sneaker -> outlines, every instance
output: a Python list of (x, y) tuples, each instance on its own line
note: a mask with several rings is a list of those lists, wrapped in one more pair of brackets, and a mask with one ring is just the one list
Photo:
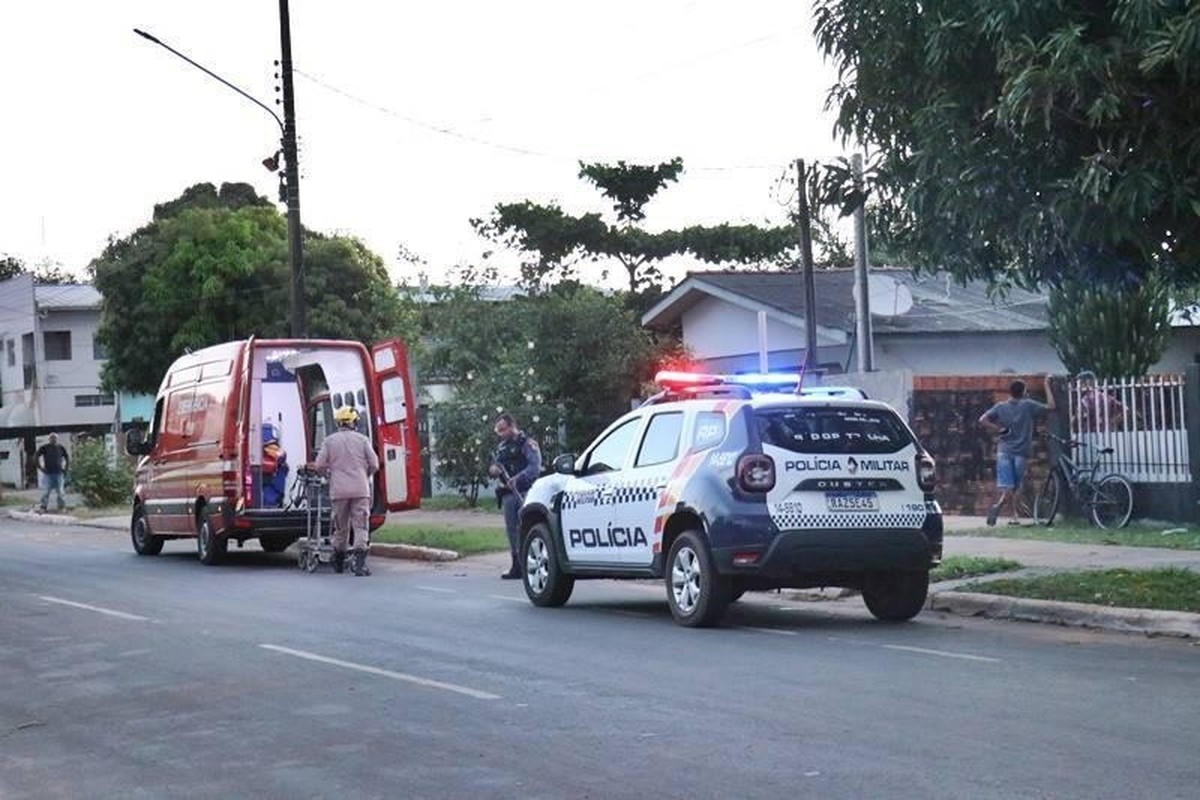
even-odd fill
[(1009, 526), (1019, 526), (1022, 524), (1020, 520), (1016, 519), (1011, 519), (1007, 522)]
[(519, 579), (521, 576), (520, 572), (514, 568), (502, 574), (500, 577), (503, 580), (510, 580)]
[(986, 525), (990, 527), (995, 526), (1000, 509), (1000, 505), (994, 505), (989, 508), (986, 518)]

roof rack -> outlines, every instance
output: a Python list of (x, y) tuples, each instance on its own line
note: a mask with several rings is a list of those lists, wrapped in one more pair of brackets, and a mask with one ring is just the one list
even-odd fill
[(639, 404), (639, 408), (644, 406), (688, 400), (707, 399), (732, 399), (747, 400), (752, 399), (754, 395), (747, 387), (735, 385), (715, 384), (699, 384), (694, 386), (674, 387), (662, 391), (646, 399)]

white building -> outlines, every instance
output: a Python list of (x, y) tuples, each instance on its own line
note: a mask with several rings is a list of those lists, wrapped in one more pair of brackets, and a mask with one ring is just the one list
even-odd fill
[[(1047, 335), (1048, 321), (1045, 295), (1014, 289), (1003, 297), (989, 297), (985, 283), (955, 284), (948, 275), (914, 277), (906, 270), (872, 270), (872, 275), (886, 274), (912, 301), (901, 314), (889, 314), (886, 308), (872, 307), (875, 370), (926, 375), (957, 375), (1061, 373), (1066, 371)], [(797, 371), (805, 358), (805, 314), (802, 279), (798, 272), (692, 272), (641, 318), (644, 325), (657, 330), (681, 329), (682, 340), (703, 370), (728, 373), (761, 371), (764, 360), (770, 370)], [(854, 278), (853, 270), (822, 270), (815, 272), (818, 355), (814, 362), (826, 374), (856, 370)], [(1171, 343), (1155, 371), (1180, 372), (1200, 355), (1200, 327), (1176, 323)]]
[(63, 434), (111, 432), (116, 418), (116, 397), (100, 389), (100, 370), (106, 357), (95, 338), (100, 316), (101, 295), (90, 285), (35, 285), (32, 275), (21, 275), (0, 283), (0, 481), (21, 486), (37, 478), (32, 454), (50, 432), (59, 432), (61, 442), (70, 450), (70, 437)]

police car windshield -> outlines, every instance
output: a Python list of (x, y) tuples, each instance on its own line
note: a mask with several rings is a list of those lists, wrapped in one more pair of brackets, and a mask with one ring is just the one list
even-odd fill
[(790, 408), (760, 409), (755, 412), (757, 428), (763, 442), (794, 452), (828, 454), (855, 453), (880, 454), (897, 452), (912, 443), (912, 438), (906, 427), (891, 411), (881, 408), (827, 408)]

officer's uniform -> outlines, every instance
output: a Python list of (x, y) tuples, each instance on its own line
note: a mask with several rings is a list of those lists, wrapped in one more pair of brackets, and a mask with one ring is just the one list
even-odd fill
[[(522, 432), (511, 438), (501, 441), (496, 450), (493, 459), (494, 463), (503, 468), (517, 490), (524, 495), (541, 472), (541, 454), (536, 441)], [(497, 491), (498, 500), (503, 511), (512, 560), (512, 571), (518, 571), (519, 559), (519, 549), (518, 512), (522, 501), (510, 489), (502, 476), (502, 486)]]

